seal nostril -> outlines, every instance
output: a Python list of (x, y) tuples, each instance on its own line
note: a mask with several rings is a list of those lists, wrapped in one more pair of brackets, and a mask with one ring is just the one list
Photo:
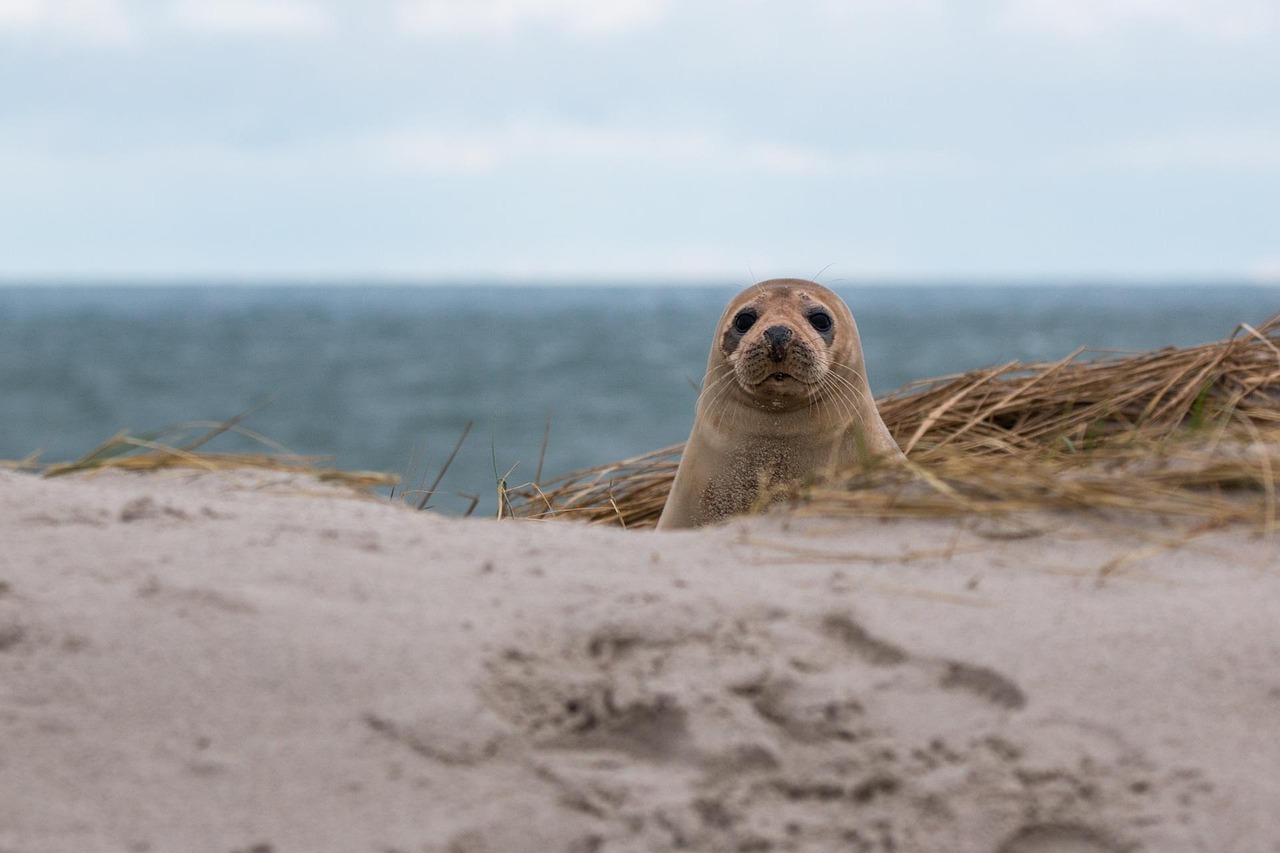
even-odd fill
[(783, 326), (773, 326), (768, 328), (763, 332), (764, 336), (771, 346), (786, 343), (792, 336), (792, 332), (790, 328)]
[(784, 359), (786, 346), (793, 334), (790, 328), (783, 326), (773, 326), (765, 329), (763, 335), (770, 348), (770, 359), (776, 363)]

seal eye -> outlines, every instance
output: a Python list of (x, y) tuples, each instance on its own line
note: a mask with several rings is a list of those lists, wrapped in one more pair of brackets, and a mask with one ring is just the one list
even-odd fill
[(755, 323), (758, 317), (755, 311), (747, 309), (741, 312), (734, 318), (733, 325), (734, 330), (739, 334), (743, 334), (749, 330)]
[(816, 311), (809, 315), (808, 319), (813, 328), (820, 333), (825, 333), (831, 330), (833, 324), (830, 315), (822, 311)]

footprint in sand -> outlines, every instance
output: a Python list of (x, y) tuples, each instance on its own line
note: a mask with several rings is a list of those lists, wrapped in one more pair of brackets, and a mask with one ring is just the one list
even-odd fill
[(1076, 824), (1037, 824), (1022, 829), (997, 849), (996, 853), (1117, 853), (1122, 849), (1087, 827)]

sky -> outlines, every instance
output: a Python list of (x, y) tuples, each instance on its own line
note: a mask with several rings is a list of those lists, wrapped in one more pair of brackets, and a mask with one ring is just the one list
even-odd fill
[(1280, 280), (1280, 2), (1273, 0), (211, 0), (0, 0), (0, 279), (508, 279), (665, 281), (823, 275), (825, 280)]

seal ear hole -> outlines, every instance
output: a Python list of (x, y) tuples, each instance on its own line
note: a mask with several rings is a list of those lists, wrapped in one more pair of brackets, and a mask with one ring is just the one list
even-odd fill
[(742, 334), (746, 332), (754, 325), (758, 318), (758, 314), (753, 309), (747, 309), (738, 313), (733, 320), (733, 328), (737, 333)]
[(815, 330), (821, 333), (825, 333), (831, 330), (833, 323), (831, 316), (827, 313), (823, 311), (815, 311), (808, 315), (808, 320)]

